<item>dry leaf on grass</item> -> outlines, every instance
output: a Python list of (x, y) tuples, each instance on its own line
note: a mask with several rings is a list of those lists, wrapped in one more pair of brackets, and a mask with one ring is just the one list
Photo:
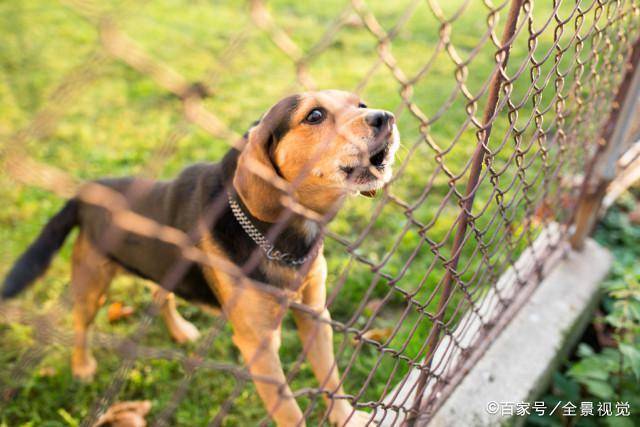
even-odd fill
[(124, 306), (123, 303), (118, 301), (111, 304), (108, 309), (108, 320), (112, 323), (130, 316), (134, 313), (134, 309), (128, 306)]
[[(362, 334), (362, 337), (365, 339), (376, 341), (380, 343), (384, 343), (391, 335), (393, 328), (389, 327), (387, 328), (374, 328), (367, 331)], [(358, 337), (354, 337), (353, 342), (356, 345), (360, 339)]]
[(98, 420), (92, 427), (146, 427), (147, 423), (144, 417), (147, 415), (151, 408), (151, 402), (147, 400), (143, 401), (134, 401), (120, 402), (112, 405), (107, 410)]
[(55, 368), (54, 368), (50, 366), (44, 366), (39, 369), (38, 374), (41, 377), (51, 377), (55, 376), (57, 372), (56, 372)]

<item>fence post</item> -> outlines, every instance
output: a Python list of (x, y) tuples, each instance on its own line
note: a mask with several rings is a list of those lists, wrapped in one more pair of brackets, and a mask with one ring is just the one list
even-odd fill
[(640, 37), (634, 43), (627, 65), (627, 69), (618, 90), (608, 119), (601, 132), (599, 140), (601, 144), (596, 153), (586, 172), (579, 199), (574, 220), (574, 230), (570, 238), (571, 247), (576, 250), (582, 250), (586, 238), (590, 233), (595, 225), (597, 217), (608, 187), (611, 182), (615, 177), (617, 160), (624, 151), (626, 144), (630, 143), (633, 118), (640, 96)]
[(500, 65), (492, 79), (489, 90), (488, 101), (483, 114), (483, 126), (478, 132), (478, 142), (472, 158), (469, 179), (466, 186), (465, 195), (461, 200), (461, 211), (456, 221), (458, 225), (454, 239), (451, 255), (451, 260), (447, 263), (442, 292), (434, 318), (433, 329), (430, 333), (426, 345), (427, 352), (423, 361), (419, 378), (417, 383), (415, 399), (412, 409), (407, 418), (407, 424), (411, 426), (415, 425), (421, 405), (434, 352), (438, 342), (442, 327), (442, 321), (448, 300), (452, 291), (454, 280), (454, 276), (463, 247), (464, 238), (470, 219), (474, 200), (479, 184), (479, 179), (492, 128), (493, 119), (497, 106), (501, 89), (505, 79), (504, 71), (508, 62), (510, 50), (512, 45), (518, 19), (524, 0), (512, 0), (501, 39), (501, 45), (496, 54), (496, 59)]

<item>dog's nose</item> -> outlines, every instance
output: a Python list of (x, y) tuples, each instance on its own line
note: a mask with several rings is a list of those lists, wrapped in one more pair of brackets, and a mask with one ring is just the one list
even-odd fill
[(384, 111), (375, 111), (370, 113), (365, 116), (365, 121), (368, 125), (372, 127), (375, 135), (379, 134), (381, 132), (386, 129), (390, 131), (392, 126), (395, 122), (395, 117), (391, 113)]

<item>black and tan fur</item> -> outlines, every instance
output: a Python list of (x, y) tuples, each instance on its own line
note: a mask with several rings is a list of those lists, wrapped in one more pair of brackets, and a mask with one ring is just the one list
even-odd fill
[[(121, 272), (127, 272), (157, 283), (155, 297), (160, 303), (160, 311), (173, 337), (180, 342), (197, 339), (199, 331), (177, 313), (173, 294), (200, 304), (220, 308), (234, 329), (233, 340), (240, 350), (269, 414), (279, 426), (304, 424), (302, 413), (288, 387), (278, 356), (281, 321), (289, 301), (303, 304), (308, 309), (293, 312), (308, 359), (321, 386), (331, 394), (343, 394), (333, 354), (332, 330), (327, 322), (318, 322), (310, 313), (329, 320), (325, 297), (326, 264), (322, 251), (321, 233), (323, 220), (330, 220), (347, 195), (361, 192), (369, 195), (390, 179), (392, 160), (399, 141), (391, 113), (366, 108), (355, 94), (337, 91), (324, 91), (291, 96), (276, 103), (248, 133), (243, 148), (230, 150), (219, 164), (201, 163), (187, 168), (173, 181), (155, 181), (132, 178), (103, 179), (90, 184), (49, 221), (39, 236), (16, 263), (5, 280), (3, 298), (14, 296), (45, 272), (54, 254), (74, 227), (80, 230), (73, 249), (71, 290), (74, 300), (73, 314), (75, 335), (72, 363), (73, 374), (82, 379), (92, 378), (97, 366), (87, 344), (87, 331), (114, 276)], [(245, 270), (246, 279), (240, 279), (226, 271), (203, 264), (186, 263), (178, 246), (121, 229), (113, 224), (111, 213), (103, 207), (88, 203), (82, 195), (96, 183), (124, 197), (133, 212), (186, 233), (194, 245), (213, 259), (222, 259)], [(284, 226), (272, 241), (276, 248), (297, 258), (310, 257), (304, 265), (298, 266), (268, 259), (242, 228), (228, 206), (227, 191), (239, 202), (245, 215), (265, 236), (286, 217)], [(365, 425), (370, 416), (356, 410), (344, 399), (327, 399), (330, 422), (340, 425)], [(257, 283), (267, 284), (287, 296), (284, 305), (282, 298)], [(321, 111), (322, 121), (315, 123), (311, 121), (313, 110)], [(288, 189), (273, 184), (271, 179), (283, 182)], [(294, 206), (292, 214), (285, 205)], [(304, 209), (313, 215), (302, 215)]]

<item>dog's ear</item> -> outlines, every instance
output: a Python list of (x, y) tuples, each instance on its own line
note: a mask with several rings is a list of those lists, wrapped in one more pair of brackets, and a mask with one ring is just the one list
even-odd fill
[(246, 143), (239, 156), (233, 184), (242, 201), (253, 216), (264, 222), (275, 222), (283, 209), (280, 199), (283, 193), (270, 182), (269, 178), (275, 178), (279, 177), (278, 168), (273, 157), (276, 144), (285, 136), (289, 129), (292, 115), (297, 107), (299, 100), (297, 96), (290, 96), (275, 104), (254, 127), (249, 130)]

